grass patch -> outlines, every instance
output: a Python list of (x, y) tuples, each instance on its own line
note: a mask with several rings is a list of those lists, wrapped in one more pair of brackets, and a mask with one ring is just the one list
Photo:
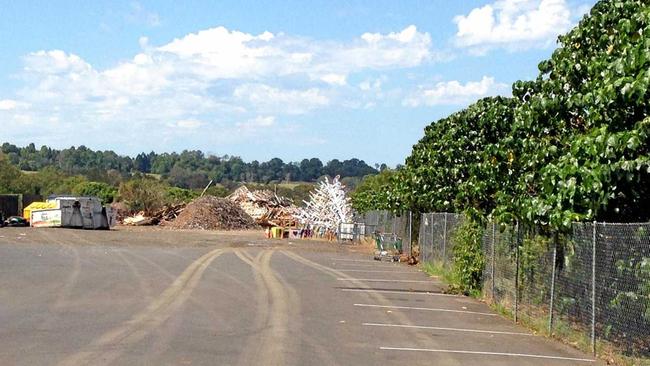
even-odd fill
[[(545, 316), (533, 316), (520, 311), (518, 314), (518, 324), (519, 324), (531, 330), (536, 334), (557, 340), (574, 347), (586, 353), (591, 354), (592, 350), (591, 341), (588, 330), (577, 328), (570, 323), (562, 319), (554, 318), (553, 329), (552, 335), (548, 330), (548, 314)], [(650, 360), (626, 356), (617, 351), (614, 345), (606, 341), (596, 339), (596, 357), (600, 359), (605, 360), (608, 364), (622, 366), (650, 366)], [(514, 314), (511, 308), (499, 303), (491, 303), (490, 307), (499, 314), (509, 319), (514, 321)]]
[(278, 183), (277, 186), (281, 188), (293, 189), (298, 186), (301, 185), (308, 185), (315, 186), (315, 183), (311, 182), (305, 182), (299, 181), (301, 182), (286, 182)]
[[(539, 335), (560, 341), (589, 354), (592, 352), (590, 334), (588, 330), (580, 329), (563, 319), (555, 317), (552, 335), (548, 330), (548, 310), (538, 309), (540, 315), (530, 315), (533, 309), (529, 312), (521, 311), (526, 308), (520, 308), (518, 315), (518, 323)], [(462, 294), (476, 298), (482, 298), (482, 294), (477, 290), (467, 294), (460, 290), (460, 281), (452, 269), (437, 261), (432, 263), (424, 262), (420, 264), (421, 270), (431, 276), (437, 277), (449, 286), (444, 293)], [(611, 343), (603, 340), (596, 340), (596, 347), (597, 358), (604, 360), (610, 365), (627, 366), (650, 366), (650, 360), (621, 355)], [(512, 305), (506, 305), (499, 303), (490, 303), (490, 307), (500, 315), (514, 321), (514, 314), (512, 310)]]
[(449, 287), (443, 292), (453, 294), (461, 294), (477, 298), (481, 297), (480, 291), (464, 291), (459, 277), (453, 270), (439, 261), (435, 261), (433, 262), (423, 262), (420, 266), (423, 272), (427, 273), (428, 275), (436, 277), (442, 280)]

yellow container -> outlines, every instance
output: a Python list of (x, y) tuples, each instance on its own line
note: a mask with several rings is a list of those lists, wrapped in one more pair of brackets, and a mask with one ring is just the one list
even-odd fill
[(279, 227), (274, 227), (271, 229), (272, 233), (272, 238), (274, 238), (281, 239), (283, 235), (283, 228)]
[(33, 202), (25, 208), (24, 207), (23, 213), (23, 217), (28, 221), (32, 220), (31, 219), (31, 212), (33, 211), (51, 209), (56, 209), (57, 207), (57, 203), (55, 202)]

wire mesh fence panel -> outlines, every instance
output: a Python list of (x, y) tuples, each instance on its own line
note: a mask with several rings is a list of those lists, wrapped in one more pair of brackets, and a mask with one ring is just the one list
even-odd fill
[(456, 244), (455, 235), (457, 230), (462, 223), (463, 219), (462, 215), (450, 213), (446, 213), (443, 222), (444, 237), (443, 246), (443, 262), (450, 265), (453, 263), (455, 242)]
[(420, 257), (421, 259), (422, 248), (425, 236), (424, 232), (425, 226), (425, 222), (426, 218), (424, 213), (421, 213), (419, 218), (418, 233), (417, 246), (418, 244), (418, 251), (415, 255)]
[(430, 262), (432, 255), (432, 249), (431, 228), (432, 222), (430, 213), (423, 213), (423, 218), (421, 222), (422, 232), (422, 240), (419, 244), (420, 248), (420, 260), (423, 262)]
[(630, 354), (650, 357), (650, 224), (598, 224), (596, 232), (596, 320), (596, 335), (617, 345)]
[(520, 243), (518, 257), (519, 262), (518, 269), (518, 316), (525, 318), (540, 320), (549, 319), (549, 313), (551, 305), (550, 301), (553, 284), (554, 264), (557, 268), (559, 253), (554, 259), (554, 252), (556, 244), (556, 238), (538, 234), (533, 228), (521, 231)]
[(439, 262), (446, 266), (445, 259), (445, 246), (446, 242), (445, 213), (432, 213), (432, 262)]
[(397, 240), (401, 241), (402, 245), (402, 253), (410, 253), (410, 248), (409, 239), (410, 235), (409, 230), (409, 215), (408, 211), (406, 211), (394, 216), (392, 226), (393, 234), (396, 235)]
[(515, 253), (516, 239), (516, 232), (512, 226), (504, 226), (495, 228), (494, 247), (493, 253), (494, 273), (494, 283), (491, 287), (492, 295), (495, 302), (501, 306), (514, 312), (515, 296), (516, 251)]
[(381, 211), (370, 211), (359, 215), (355, 218), (355, 222), (365, 223), (365, 236), (371, 236), (377, 229), (379, 225), (379, 219)]
[(484, 297), (494, 303), (494, 291), (493, 287), (494, 273), (494, 244), (496, 228), (494, 223), (490, 223), (484, 232), (481, 245), (485, 260), (485, 264), (483, 269), (482, 282), (482, 286)]
[[(520, 228), (514, 225), (502, 225), (489, 223), (485, 228), (481, 244), (485, 260), (482, 279), (484, 297), (522, 319), (548, 325), (554, 333), (582, 335), (581, 339), (588, 342), (596, 338), (606, 340), (628, 355), (645, 358), (650, 357), (650, 223), (636, 224), (574, 223), (570, 232), (563, 234), (551, 234), (538, 228)], [(454, 234), (462, 224), (463, 216), (446, 213), (422, 213), (409, 219), (408, 212), (397, 215), (382, 211), (365, 214), (364, 218), (368, 232), (378, 231), (395, 234), (408, 242), (409, 224), (418, 239), (420, 261), (441, 264), (449, 267), (453, 264)]]
[(592, 275), (593, 253), (593, 239), (594, 225), (590, 223), (577, 223), (572, 225), (572, 229), (569, 234), (560, 238), (558, 246), (558, 258), (556, 270), (554, 305), (554, 315), (553, 332), (566, 333), (573, 331), (583, 332), (585, 339), (591, 339), (591, 328), (593, 309), (592, 303), (593, 287)]
[[(387, 211), (370, 211), (356, 216), (354, 221), (365, 224), (365, 237), (372, 237), (377, 234), (394, 235), (396, 241), (398, 240), (402, 242), (403, 253), (411, 253), (411, 242), (413, 239), (413, 215), (407, 211), (397, 214)], [(416, 235), (417, 238), (417, 230)]]

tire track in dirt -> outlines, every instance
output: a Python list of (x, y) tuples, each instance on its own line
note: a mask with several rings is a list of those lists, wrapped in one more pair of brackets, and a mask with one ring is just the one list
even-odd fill
[(116, 250), (115, 252), (117, 255), (128, 268), (132, 275), (138, 283), (138, 286), (140, 290), (142, 295), (144, 295), (146, 301), (151, 301), (153, 298), (149, 284), (145, 280), (139, 269), (137, 268), (131, 260), (124, 255), (121, 250)]
[(81, 258), (78, 250), (75, 246), (63, 242), (55, 238), (55, 236), (51, 235), (53, 233), (52, 229), (46, 229), (42, 231), (44, 239), (60, 246), (73, 255), (73, 262), (72, 269), (64, 281), (63, 284), (58, 291), (55, 299), (52, 304), (52, 309), (61, 309), (67, 306), (68, 300), (72, 291), (76, 285), (81, 271)]
[[(309, 362), (317, 362), (324, 365), (337, 366), (338, 364), (330, 351), (329, 353), (316, 338), (308, 334), (302, 333), (302, 307), (299, 295), (295, 288), (286, 281), (282, 276), (278, 274), (278, 278), (286, 289), (290, 300), (291, 320), (289, 324), (291, 334), (294, 335), (294, 338), (303, 343), (312, 347), (317, 358), (313, 358), (313, 355), (310, 355)], [(293, 344), (293, 346), (302, 349), (301, 344)]]
[(254, 328), (261, 330), (255, 333), (247, 340), (245, 350), (240, 356), (237, 365), (268, 365), (277, 366), (294, 364), (295, 360), (289, 348), (288, 340), (292, 331), (296, 329), (295, 325), (290, 325), (289, 318), (289, 310), (294, 307), (299, 308), (299, 303), (296, 293), (292, 294), (272, 268), (270, 263), (274, 250), (262, 250), (255, 259), (249, 253), (242, 251), (235, 252), (240, 259), (251, 266), (254, 272), (255, 280), (258, 288), (257, 295), (257, 308)]
[[(351, 283), (360, 288), (370, 288), (370, 286), (363, 282), (356, 279), (345, 273), (329, 267), (319, 264), (290, 251), (282, 250), (281, 252), (285, 255), (294, 260), (305, 265), (332, 276), (336, 278), (347, 278)], [(414, 337), (408, 338), (422, 346), (428, 345), (429, 349), (434, 340), (423, 334), (416, 334)], [(392, 303), (382, 295), (378, 293), (368, 293), (368, 295), (380, 304), (385, 305), (392, 305)], [(412, 325), (412, 323), (408, 317), (401, 312), (394, 311), (393, 313), (397, 319), (401, 324)]]
[(90, 364), (95, 365), (108, 365), (120, 356), (125, 348), (138, 342), (168, 319), (191, 295), (201, 278), (203, 273), (211, 263), (215, 259), (225, 251), (224, 249), (215, 249), (205, 254), (188, 266), (182, 274), (153, 301), (149, 305), (146, 309), (134, 315), (132, 319), (98, 337), (80, 351), (60, 361), (57, 365), (61, 366), (84, 365)]

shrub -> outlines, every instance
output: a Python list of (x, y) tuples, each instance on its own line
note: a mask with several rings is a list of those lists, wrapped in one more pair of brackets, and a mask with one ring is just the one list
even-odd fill
[(165, 195), (168, 187), (156, 179), (148, 178), (132, 179), (121, 184), (118, 193), (119, 200), (125, 203), (130, 211), (143, 211), (146, 213), (152, 213), (162, 207), (165, 202)]
[(182, 203), (188, 203), (200, 195), (196, 192), (191, 190), (175, 187), (168, 187), (165, 193), (165, 203), (177, 204)]
[(481, 290), (481, 284), (482, 274), (485, 262), (481, 247), (482, 247), (483, 227), (479, 222), (467, 217), (454, 233), (452, 237), (454, 241), (453, 255), (454, 259), (453, 269), (454, 275), (458, 280), (462, 292), (467, 293), (477, 292)]
[(99, 198), (104, 204), (112, 203), (114, 199), (117, 194), (117, 190), (116, 188), (105, 183), (97, 182), (81, 182), (72, 189), (72, 193), (75, 195), (84, 196), (95, 196)]

